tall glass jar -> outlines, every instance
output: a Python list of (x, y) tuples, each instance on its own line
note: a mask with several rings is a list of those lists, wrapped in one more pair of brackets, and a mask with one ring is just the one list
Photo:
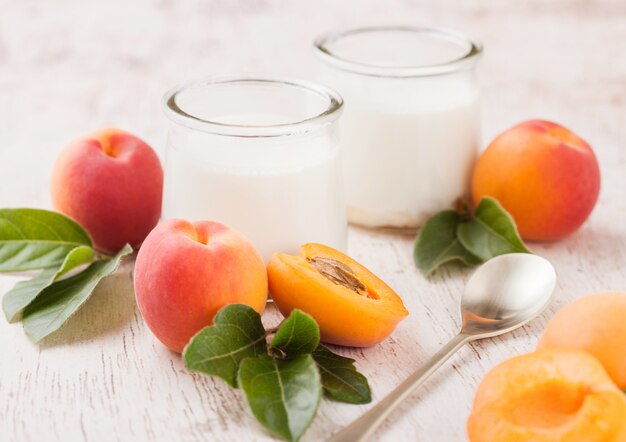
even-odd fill
[(481, 45), (454, 31), (420, 27), (372, 27), (329, 33), (315, 40), (315, 51), (318, 56), (319, 80), (339, 91), (344, 98), (346, 108), (340, 124), (344, 156), (344, 175), (349, 222), (371, 227), (416, 228), (434, 213), (449, 207), (459, 198), (468, 193), (470, 176), (480, 143), (479, 89), (475, 69), (482, 52)]
[(312, 83), (276, 78), (227, 78), (189, 83), (171, 90), (163, 98), (163, 109), (171, 122), (166, 146), (163, 217), (219, 221), (240, 231), (254, 243), (266, 260), (276, 251), (297, 253), (301, 244), (308, 242), (318, 242), (345, 250), (347, 230), (337, 121), (342, 109), (343, 99), (332, 90)]

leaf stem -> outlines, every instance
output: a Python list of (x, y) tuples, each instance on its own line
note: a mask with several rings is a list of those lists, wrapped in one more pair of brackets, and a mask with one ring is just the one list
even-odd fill
[(472, 214), (470, 208), (470, 204), (466, 198), (459, 197), (455, 202), (454, 208), (457, 214), (461, 217), (461, 221), (466, 221), (472, 218)]
[(269, 328), (265, 330), (266, 337), (276, 333), (278, 331), (279, 327), (280, 326), (276, 326), (276, 327)]

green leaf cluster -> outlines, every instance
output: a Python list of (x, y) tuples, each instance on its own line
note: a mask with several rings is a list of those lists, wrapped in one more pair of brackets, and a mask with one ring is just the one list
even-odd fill
[[(122, 257), (132, 252), (131, 247), (127, 245), (112, 257), (96, 257), (91, 238), (84, 228), (71, 219), (59, 213), (45, 210), (23, 208), (25, 209), (0, 209), (0, 272), (18, 272), (38, 270), (36, 274), (29, 279), (19, 282), (3, 296), (2, 307), (7, 320), (11, 322), (21, 319), (26, 332), (35, 343), (39, 341), (60, 328), (86, 301), (102, 278), (115, 271)], [(89, 263), (87, 267), (78, 272), (78, 268)], [(74, 275), (69, 274), (73, 270)]]
[(337, 355), (321, 344), (319, 327), (311, 316), (299, 310), (295, 310), (281, 323), (268, 343), (268, 335), (273, 332), (264, 330), (260, 315), (249, 306), (234, 304), (222, 308), (215, 317), (213, 325), (205, 328), (193, 337), (182, 353), (188, 370), (222, 378), (233, 388), (241, 387), (253, 414), (261, 424), (277, 436), (290, 441), (297, 441), (309, 426), (317, 413), (322, 394), (337, 401), (360, 404), (371, 402), (371, 395), (367, 379), (355, 369), (354, 360)]
[(416, 241), (414, 251), (414, 263), (426, 276), (442, 265), (449, 262), (459, 262), (466, 265), (475, 265), (502, 254), (511, 253), (531, 253), (520, 237), (513, 218), (494, 198), (486, 197), (481, 200), (473, 214), (465, 208), (460, 211), (448, 210), (440, 212), (429, 219), (421, 230)]

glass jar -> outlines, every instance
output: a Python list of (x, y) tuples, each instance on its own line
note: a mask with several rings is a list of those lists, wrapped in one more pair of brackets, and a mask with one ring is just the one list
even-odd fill
[(335, 91), (312, 83), (276, 78), (227, 78), (188, 83), (169, 91), (162, 100), (164, 111), (171, 122), (166, 145), (163, 217), (219, 221), (242, 232), (256, 245), (265, 260), (278, 251), (298, 254), (301, 243), (320, 242), (342, 250), (346, 248), (347, 227), (337, 120), (342, 110), (343, 100)]
[(416, 228), (435, 212), (451, 207), (455, 200), (468, 194), (471, 171), (477, 156), (480, 140), (479, 90), (475, 69), (482, 52), (481, 45), (454, 31), (421, 27), (372, 27), (329, 33), (315, 40), (315, 51), (318, 56), (319, 80), (339, 91), (345, 99), (345, 111), (340, 124), (344, 156), (344, 178), (349, 221), (363, 226), (380, 227)]

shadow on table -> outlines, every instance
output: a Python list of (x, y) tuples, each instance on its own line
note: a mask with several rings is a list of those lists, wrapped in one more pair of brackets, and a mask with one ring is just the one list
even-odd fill
[(114, 274), (107, 277), (102, 280), (86, 303), (56, 332), (44, 339), (41, 343), (41, 349), (70, 344), (80, 341), (87, 341), (117, 332), (128, 324), (134, 318), (136, 306), (134, 295), (132, 273), (134, 261), (126, 260)]

